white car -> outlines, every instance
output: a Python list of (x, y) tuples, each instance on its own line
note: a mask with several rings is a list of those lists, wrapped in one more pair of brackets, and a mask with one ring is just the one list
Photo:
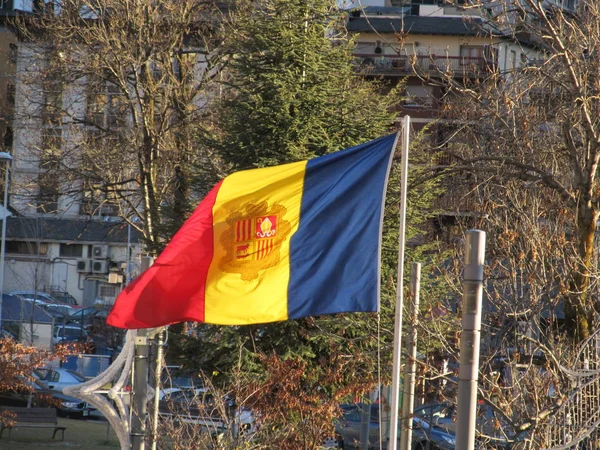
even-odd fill
[(70, 342), (77, 341), (84, 342), (88, 335), (86, 329), (78, 325), (55, 325), (54, 328), (52, 338), (52, 344), (55, 345), (60, 342)]
[(174, 388), (170, 393), (164, 394), (159, 402), (159, 414), (165, 420), (176, 420), (183, 423), (198, 425), (211, 433), (222, 433), (227, 428), (233, 426), (235, 433), (243, 432), (249, 434), (256, 431), (254, 418), (252, 412), (244, 407), (237, 407), (233, 424), (229, 423), (230, 408), (235, 406), (228, 397), (224, 398), (222, 403), (217, 402), (214, 396), (204, 388), (178, 389)]
[(48, 388), (53, 390), (62, 391), (63, 387), (81, 384), (87, 380), (84, 376), (77, 372), (69, 369), (57, 367), (42, 367), (44, 368), (39, 368), (34, 371), (34, 376), (42, 382)]

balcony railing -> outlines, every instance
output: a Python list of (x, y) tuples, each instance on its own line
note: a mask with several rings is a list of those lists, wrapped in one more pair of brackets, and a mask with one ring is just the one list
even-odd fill
[(491, 58), (481, 57), (462, 57), (439, 55), (392, 55), (370, 54), (355, 54), (358, 64), (362, 67), (369, 69), (372, 73), (384, 75), (407, 75), (415, 73), (428, 73), (433, 76), (440, 75), (451, 75), (455, 77), (463, 77), (476, 78), (495, 71), (498, 69), (497, 61)]

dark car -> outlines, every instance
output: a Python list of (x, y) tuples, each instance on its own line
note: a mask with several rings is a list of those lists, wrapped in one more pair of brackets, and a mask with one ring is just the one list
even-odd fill
[(0, 392), (0, 405), (7, 406), (30, 407), (55, 407), (59, 416), (63, 417), (78, 418), (83, 418), (88, 417), (93, 410), (87, 403), (81, 400), (48, 388), (43, 382), (38, 380), (33, 382), (26, 382), (32, 390), (22, 391), (9, 390)]
[[(476, 443), (475, 447), (479, 450), (485, 449), (490, 450), (508, 449), (511, 448), (511, 441), (516, 437), (515, 433), (510, 431), (510, 427), (503, 423), (502, 417), (498, 417), (492, 407), (484, 403), (477, 404), (476, 421)], [(414, 413), (413, 428), (415, 430), (420, 426), (426, 429), (431, 426), (433, 431), (436, 427), (441, 428), (446, 432), (454, 436), (456, 431), (456, 405), (449, 403), (437, 403), (423, 405), (415, 409)], [(415, 436), (419, 433), (414, 431)]]
[[(446, 403), (438, 403), (434, 404), (427, 404), (414, 408), (412, 424), (413, 426), (411, 450), (456, 450), (455, 443), (456, 409), (454, 405)], [(369, 449), (379, 449), (380, 433), (379, 405), (351, 404), (349, 405), (341, 405), (343, 415), (336, 423), (339, 446), (346, 449), (360, 448), (360, 436), (362, 413), (362, 408), (368, 408), (369, 414)], [(478, 450), (487, 449), (501, 450), (510, 449), (510, 443), (505, 434), (491, 426), (487, 427), (487, 422), (497, 421), (496, 417), (491, 417), (493, 412), (480, 405), (478, 409), (479, 418), (478, 423), (478, 435), (476, 446)]]
[(105, 307), (88, 307), (74, 310), (66, 319), (68, 323), (77, 325), (83, 328), (88, 328), (93, 325), (100, 325), (105, 323), (109, 312), (109, 309)]
[[(342, 410), (342, 417), (336, 423), (336, 431), (340, 448), (349, 449), (360, 449), (360, 436), (363, 408), (367, 408), (369, 412), (369, 449), (380, 449), (380, 433), (379, 404), (368, 405), (360, 403), (358, 404), (346, 404), (339, 406)], [(418, 450), (455, 450), (455, 438), (453, 433), (434, 423), (427, 416), (431, 410), (421, 411), (422, 408), (417, 408), (413, 420), (413, 436), (411, 449)]]

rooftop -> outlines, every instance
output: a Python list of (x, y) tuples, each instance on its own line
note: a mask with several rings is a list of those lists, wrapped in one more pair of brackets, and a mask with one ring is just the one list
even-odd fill
[(479, 18), (443, 17), (404, 16), (395, 18), (383, 17), (368, 17), (350, 18), (347, 24), (348, 32), (361, 33), (375, 32), (384, 34), (401, 32), (406, 33), (427, 35), (470, 36), (484, 35), (490, 34), (490, 30), (486, 29), (484, 20)]
[[(94, 243), (98, 242), (111, 243), (126, 243), (128, 238), (128, 225), (123, 222), (52, 218), (15, 217), (8, 217), (6, 239), (19, 240), (38, 240), (83, 243), (89, 242)], [(139, 233), (132, 228), (131, 230), (130, 243), (139, 243)]]

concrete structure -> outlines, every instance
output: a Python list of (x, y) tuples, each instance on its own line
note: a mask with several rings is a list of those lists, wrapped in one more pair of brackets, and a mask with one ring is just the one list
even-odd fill
[(135, 233), (131, 233), (127, 225), (121, 222), (19, 216), (8, 219), (5, 276), (5, 292), (16, 290), (24, 290), (50, 292), (67, 292), (73, 296), (81, 306), (89, 306), (99, 302), (108, 304), (112, 303), (126, 281), (128, 257), (127, 246), (128, 234), (130, 239), (129, 274), (131, 278), (139, 273), (139, 262), (140, 246)]
[(4, 294), (2, 304), (2, 328), (9, 331), (13, 336), (18, 337), (20, 342), (26, 345), (32, 345), (38, 348), (47, 349), (51, 349), (54, 320), (51, 315), (40, 307), (33, 304), (32, 302), (24, 300), (20, 297)]

